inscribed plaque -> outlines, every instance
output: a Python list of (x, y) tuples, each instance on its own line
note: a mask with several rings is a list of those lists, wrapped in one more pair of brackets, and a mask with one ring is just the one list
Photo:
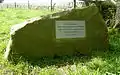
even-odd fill
[(65, 38), (84, 38), (85, 36), (85, 21), (56, 21), (56, 39)]

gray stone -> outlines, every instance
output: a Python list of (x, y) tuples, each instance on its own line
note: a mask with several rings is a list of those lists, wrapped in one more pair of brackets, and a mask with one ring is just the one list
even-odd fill
[[(11, 30), (11, 37), (5, 53), (5, 58), (12, 58), (12, 55), (14, 58), (14, 55), (20, 55), (25, 56), (31, 58), (37, 58), (45, 56), (52, 56), (56, 55), (60, 56), (67, 55), (72, 55), (77, 52), (79, 52), (83, 54), (88, 54), (92, 51), (91, 50), (97, 49), (95, 50), (104, 50), (109, 47), (108, 46), (107, 32), (107, 28), (103, 19), (99, 12), (97, 7), (93, 6), (88, 7), (80, 9), (75, 9), (67, 11), (65, 11), (60, 13), (56, 13), (51, 15), (45, 16), (41, 18), (36, 18), (25, 22), (17, 25), (13, 26)], [(77, 29), (72, 25), (75, 29), (69, 28), (69, 26), (65, 27), (68, 28), (70, 34), (68, 35), (68, 32), (63, 32), (65, 31), (61, 30), (62, 34), (59, 35), (67, 36), (68, 37), (60, 38), (56, 38), (56, 21), (65, 21), (65, 22), (69, 21), (85, 21), (85, 26), (83, 26), (82, 25), (83, 29), (76, 31)], [(76, 35), (78, 35), (79, 36), (75, 38)], [(72, 23), (70, 22), (70, 26)], [(73, 29), (74, 33), (72, 31)], [(73, 37), (71, 35), (75, 36)], [(77, 24), (80, 25), (82, 24)], [(57, 34), (59, 34), (58, 32)], [(85, 30), (84, 28), (85, 27)], [(79, 34), (78, 32), (79, 31)]]
[(115, 28), (119, 26), (120, 26), (120, 2), (118, 2), (117, 5), (117, 7), (115, 19), (115, 24), (113, 28)]

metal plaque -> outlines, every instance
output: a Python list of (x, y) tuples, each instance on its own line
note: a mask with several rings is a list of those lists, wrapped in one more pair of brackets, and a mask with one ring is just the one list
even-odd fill
[(56, 21), (56, 39), (65, 38), (84, 38), (85, 36), (85, 21)]

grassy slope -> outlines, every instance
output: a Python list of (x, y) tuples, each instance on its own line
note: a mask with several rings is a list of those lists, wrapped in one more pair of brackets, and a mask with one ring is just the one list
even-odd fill
[(116, 74), (120, 72), (120, 54), (120, 45), (119, 47), (120, 41), (119, 37), (120, 38), (119, 34), (113, 36), (112, 34), (110, 37), (110, 51), (108, 52), (102, 53), (104, 52), (93, 52), (93, 54), (91, 57), (83, 56), (72, 56), (70, 57), (66, 56), (58, 58), (53, 58), (55, 59), (49, 58), (39, 59), (41, 60), (36, 62), (34, 61), (30, 62), (32, 63), (24, 62), (21, 59), (17, 65), (14, 65), (9, 63), (3, 59), (3, 55), (9, 38), (9, 30), (12, 25), (19, 23), (25, 20), (26, 19), (30, 19), (28, 18), (34, 17), (45, 14), (46, 14), (51, 12), (46, 11), (34, 10), (23, 10), (5, 9), (7, 10), (0, 11), (0, 75), (13, 75), (11, 74), (18, 75), (35, 75), (33, 74), (40, 75), (102, 75), (107, 73), (111, 73)]

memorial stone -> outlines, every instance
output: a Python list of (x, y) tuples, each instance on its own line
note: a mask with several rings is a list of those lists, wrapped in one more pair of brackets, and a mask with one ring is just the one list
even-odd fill
[(55, 13), (50, 15), (44, 16), (41, 18), (34, 19), (24, 22), (24, 23), (13, 26), (11, 30), (11, 37), (5, 53), (5, 58), (11, 58), (11, 56), (18, 55), (25, 56), (31, 58), (37, 58), (45, 56), (55, 56), (55, 55), (59, 56), (68, 55), (72, 55), (77, 52), (81, 53), (82, 54), (88, 54), (92, 51), (90, 50), (104, 50), (109, 47), (108, 46), (107, 32), (107, 28), (103, 19), (97, 7), (93, 6), (89, 6), (89, 7), (78, 9), (73, 9), (68, 11), (64, 11), (59, 13)]

